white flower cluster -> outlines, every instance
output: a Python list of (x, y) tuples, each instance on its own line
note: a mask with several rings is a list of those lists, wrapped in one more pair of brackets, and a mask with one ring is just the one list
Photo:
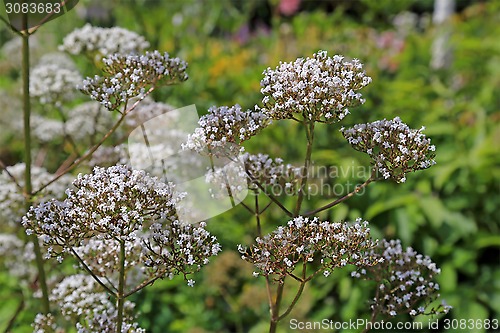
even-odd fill
[[(164, 274), (172, 278), (174, 274), (190, 274), (199, 270), (201, 266), (209, 263), (209, 257), (215, 256), (221, 251), (221, 247), (216, 241), (216, 237), (211, 235), (205, 228), (205, 222), (201, 222), (199, 226), (188, 223), (183, 223), (176, 220), (172, 222), (170, 228), (166, 228), (160, 223), (154, 223), (150, 229), (152, 235), (145, 240), (145, 248), (149, 250), (144, 252), (145, 256), (148, 258), (145, 263), (147, 267), (151, 268), (155, 271), (164, 269), (168, 269)], [(188, 285), (192, 287), (195, 281), (188, 279)]]
[(105, 66), (103, 70), (108, 75), (103, 77), (97, 76), (84, 80), (80, 90), (103, 105), (110, 110), (114, 110), (131, 99), (143, 95), (147, 86), (170, 85), (180, 83), (188, 79), (186, 71), (187, 63), (179, 58), (171, 58), (168, 53), (161, 54), (160, 52), (155, 50), (154, 52), (147, 52), (143, 55), (125, 55), (115, 54), (103, 59)]
[(76, 106), (68, 112), (68, 118), (65, 124), (65, 132), (74, 140), (80, 142), (89, 142), (89, 144), (95, 143), (95, 140), (99, 134), (106, 134), (115, 122), (113, 115), (106, 111), (99, 103), (91, 101), (92, 102), (83, 103)]
[(231, 107), (224, 106), (218, 107), (213, 106), (208, 110), (208, 114), (201, 117), (198, 122), (200, 127), (197, 128), (194, 133), (190, 135), (187, 142), (184, 146), (185, 149), (190, 149), (202, 153), (212, 154), (218, 156), (234, 156), (240, 151), (239, 147), (241, 143), (249, 139), (269, 124), (269, 117), (258, 109), (243, 111), (239, 105), (235, 105)]
[(434, 157), (435, 146), (431, 144), (431, 140), (427, 138), (422, 132), (425, 128), (423, 126), (420, 130), (411, 129), (397, 117), (392, 120), (381, 120), (365, 124), (359, 124), (349, 129), (341, 128), (341, 132), (350, 144), (357, 150), (367, 153), (372, 159), (376, 171), (382, 175), (384, 179), (390, 178), (399, 183), (406, 182), (406, 173), (428, 168), (435, 164)]
[(75, 63), (70, 56), (65, 53), (61, 52), (54, 52), (50, 53), (46, 53), (42, 55), (38, 61), (37, 66), (44, 65), (57, 65), (58, 67), (76, 71), (78, 69)]
[(288, 222), (287, 226), (281, 226), (271, 233), (261, 238), (257, 238), (254, 246), (248, 250), (239, 245), (238, 249), (242, 255), (242, 259), (250, 262), (256, 266), (258, 273), (265, 276), (278, 275), (277, 281), (282, 280), (285, 276), (293, 273), (297, 264), (318, 261), (322, 264), (316, 273), (323, 271), (326, 277), (337, 267), (341, 267), (351, 264), (358, 266), (371, 266), (377, 264), (380, 260), (369, 253), (369, 250), (377, 244), (371, 238), (368, 222), (357, 219), (355, 223), (333, 223), (326, 221), (321, 221), (317, 218), (311, 219), (300, 216)]
[(29, 88), (31, 96), (39, 99), (40, 103), (44, 104), (59, 103), (70, 100), (74, 97), (78, 84), (81, 84), (82, 79), (78, 71), (62, 67), (56, 64), (42, 64), (35, 67), (30, 74), (30, 86)]
[[(107, 245), (98, 247), (115, 253), (116, 241), (123, 242), (130, 256), (127, 260), (139, 263), (144, 267), (152, 267), (156, 276), (161, 278), (170, 274), (189, 274), (208, 262), (208, 257), (217, 254), (220, 249), (215, 237), (211, 236), (204, 228), (204, 222), (198, 226), (180, 224), (177, 219), (176, 206), (185, 194), (175, 192), (173, 185), (164, 183), (142, 171), (134, 170), (124, 164), (105, 168), (95, 167), (92, 174), (81, 175), (72, 183), (76, 190), (66, 190), (67, 198), (63, 201), (52, 200), (31, 208), (22, 221), (27, 234), (36, 233), (48, 248), (47, 257), (57, 256), (60, 261), (64, 253), (77, 252), (95, 257), (95, 244), (87, 240), (103, 240)], [(117, 263), (107, 254), (100, 254), (108, 263), (98, 262), (96, 266), (113, 267)], [(142, 241), (142, 251), (137, 250), (137, 241)], [(93, 267), (92, 260), (82, 259)]]
[[(116, 331), (116, 323), (117, 311), (114, 304), (107, 293), (103, 290), (91, 276), (83, 274), (78, 274), (65, 277), (51, 292), (50, 301), (55, 302), (58, 306), (62, 314), (66, 319), (78, 322), (77, 327), (79, 332), (112, 332)], [(129, 301), (125, 301), (124, 308), (124, 326), (130, 326), (135, 328), (134, 332), (145, 332), (145, 330), (138, 328), (136, 323), (133, 323), (133, 310), (135, 305)]]
[(249, 179), (250, 186), (253, 190), (257, 190), (256, 182), (264, 187), (271, 186), (280, 186), (281, 188), (286, 190), (286, 193), (295, 193), (298, 189), (298, 182), (301, 176), (301, 168), (288, 164), (284, 164), (283, 159), (279, 158), (272, 159), (272, 158), (265, 154), (253, 154), (245, 153), (239, 157), (244, 164), (247, 171), (250, 175), (245, 176)]
[[(120, 265), (119, 257), (120, 255), (120, 243), (114, 239), (106, 240), (92, 238), (82, 242), (80, 246), (74, 248), (74, 250), (83, 261), (87, 267), (91, 269), (94, 274), (99, 277), (105, 278), (117, 286), (119, 277)], [(143, 253), (143, 243), (141, 238), (139, 237), (124, 244), (126, 261), (125, 266), (127, 280), (125, 285), (132, 286), (137, 285), (148, 276), (145, 268), (141, 263), (145, 261)], [(84, 269), (80, 263), (81, 268)]]
[(344, 118), (349, 112), (348, 108), (364, 103), (360, 93), (356, 92), (370, 83), (372, 79), (363, 72), (363, 66), (359, 60), (345, 61), (343, 56), (337, 55), (329, 57), (326, 51), (319, 51), (310, 58), (301, 58), (289, 63), (283, 62), (274, 70), (269, 68), (263, 72), (264, 77), (261, 83), (261, 92), (264, 96), (262, 102), (264, 112), (268, 112), (273, 119), (284, 119), (293, 118), (295, 114), (301, 114), (307, 121), (321, 121), (330, 123), (337, 122)]
[[(12, 225), (19, 223), (22, 217), (25, 213), (25, 198), (21, 190), (7, 173), (8, 171), (16, 180), (20, 187), (24, 187), (24, 181), (25, 163), (20, 163), (13, 166), (8, 166), (6, 172), (4, 169), (0, 175), (0, 221)], [(37, 200), (42, 201), (48, 198), (60, 198), (64, 196), (64, 192), (71, 183), (71, 176), (63, 176), (58, 180), (47, 187), (37, 196)], [(32, 186), (35, 191), (53, 179), (53, 175), (43, 168), (32, 166), (31, 172), (32, 176)]]
[(33, 333), (59, 332), (55, 317), (50, 313), (46, 314), (38, 313), (35, 317), (33, 322), (31, 326), (33, 327)]
[[(64, 124), (61, 120), (47, 117), (35, 114), (32, 114), (30, 118), (31, 135), (42, 143), (48, 143), (55, 140), (63, 137), (65, 132)], [(20, 132), (18, 133), (22, 133), (24, 124), (22, 118), (18, 118), (13, 121), (12, 126)]]
[(32, 243), (25, 244), (23, 241), (13, 234), (0, 234), (0, 263), (3, 263), (11, 276), (19, 278), (22, 281), (29, 281), (37, 275), (37, 271), (32, 265), (35, 258)]
[(383, 260), (380, 264), (372, 267), (363, 267), (352, 273), (353, 277), (366, 278), (375, 281), (378, 289), (371, 308), (378, 312), (390, 316), (395, 316), (401, 313), (408, 313), (413, 316), (424, 314), (447, 313), (452, 307), (444, 303), (439, 307), (426, 312), (427, 305), (439, 297), (439, 284), (433, 282), (433, 278), (441, 271), (429, 257), (419, 254), (410, 247), (403, 249), (400, 240), (392, 240), (388, 241), (384, 239), (377, 247), (371, 250), (370, 255)]
[(156, 117), (167, 113), (175, 109), (173, 106), (160, 102), (156, 102), (149, 98), (145, 98), (134, 108), (133, 112), (129, 113), (125, 119), (125, 124), (128, 128), (132, 130), (138, 127), (148, 121)]
[(116, 53), (123, 54), (137, 54), (142, 52), (150, 46), (148, 42), (141, 36), (134, 32), (118, 27), (107, 28), (95, 27), (87, 24), (81, 28), (76, 29), (64, 38), (63, 43), (59, 49), (75, 55), (84, 54), (94, 57), (95, 55), (102, 57)]
[(119, 165), (106, 168), (95, 167), (92, 174), (80, 175), (73, 182), (74, 190), (66, 190), (67, 197), (64, 201), (50, 200), (30, 209), (28, 213), (23, 219), (23, 224), (27, 229), (27, 233), (33, 232), (42, 237), (46, 245), (66, 247), (78, 246), (82, 240), (98, 235), (103, 239), (114, 239), (131, 240), (135, 238), (137, 232), (142, 231), (143, 224), (161, 219), (175, 219), (175, 206), (179, 199), (173, 195), (173, 185), (164, 183), (155, 178), (148, 175), (143, 171), (133, 170), (129, 166)]

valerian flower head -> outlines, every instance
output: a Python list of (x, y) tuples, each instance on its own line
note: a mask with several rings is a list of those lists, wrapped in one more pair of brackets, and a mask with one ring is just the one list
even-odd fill
[(53, 314), (49, 313), (46, 314), (38, 313), (35, 317), (33, 322), (31, 326), (33, 327), (33, 332), (35, 333), (58, 332), (65, 332), (62, 330), (57, 326), (56, 319)]
[(79, 73), (75, 70), (64, 68), (55, 64), (42, 64), (33, 69), (30, 75), (30, 86), (29, 88), (31, 96), (39, 99), (40, 103), (45, 104), (49, 104), (54, 103), (58, 104), (72, 99), (77, 91), (77, 87), (80, 83), (82, 79)]
[(268, 68), (263, 72), (264, 76), (261, 82), (261, 92), (264, 96), (262, 102), (263, 106), (262, 110), (268, 113), (274, 119), (284, 119), (293, 118), (298, 114), (302, 115), (306, 120), (333, 123), (342, 120), (349, 112), (348, 108), (364, 103), (361, 94), (356, 92), (371, 82), (371, 78), (367, 76), (363, 70), (363, 66), (359, 60), (345, 61), (343, 56), (337, 55), (329, 57), (326, 51), (319, 51), (310, 58), (299, 58), (293, 62), (283, 62), (275, 69)]
[[(199, 226), (188, 223), (184, 223), (177, 220), (172, 222), (171, 228), (166, 228), (159, 223), (153, 224), (150, 229), (150, 236), (145, 240), (144, 253), (147, 258), (145, 265), (154, 271), (158, 271), (162, 274), (171, 277), (175, 274), (183, 274), (186, 278), (186, 275), (198, 271), (202, 265), (206, 265), (209, 261), (209, 257), (217, 255), (221, 250), (220, 245), (216, 242), (216, 238), (209, 233), (205, 228), (206, 224), (202, 221)], [(190, 279), (187, 284), (193, 287), (194, 281)]]
[(256, 244), (249, 249), (245, 249), (240, 244), (239, 249), (243, 259), (255, 265), (258, 273), (264, 276), (276, 275), (278, 281), (282, 281), (285, 276), (292, 274), (298, 263), (303, 264), (314, 261), (319, 261), (320, 267), (314, 274), (324, 271), (326, 276), (336, 268), (352, 264), (357, 266), (366, 265), (370, 266), (378, 263), (379, 259), (372, 256), (368, 251), (377, 244), (371, 238), (368, 222), (357, 219), (355, 223), (333, 223), (326, 221), (321, 221), (317, 218), (311, 219), (300, 216), (289, 221), (286, 226), (281, 226), (271, 233), (261, 238), (256, 238)]
[[(114, 303), (107, 294), (90, 275), (80, 274), (65, 277), (55, 288), (53, 288), (49, 300), (57, 304), (62, 314), (66, 319), (77, 322), (78, 332), (112, 332), (116, 331), (116, 325), (117, 311)], [(133, 310), (136, 305), (128, 300), (124, 302), (124, 311), (123, 326), (130, 326), (135, 328), (134, 332), (145, 332), (145, 330), (139, 328), (134, 321)], [(126, 332), (132, 332), (127, 329)]]
[(434, 157), (435, 146), (431, 144), (431, 140), (422, 133), (424, 127), (418, 130), (411, 129), (397, 117), (392, 120), (381, 120), (365, 124), (359, 124), (350, 129), (341, 128), (341, 131), (349, 143), (357, 150), (367, 153), (371, 158), (376, 171), (385, 179), (391, 178), (399, 183), (405, 182), (407, 173), (428, 168), (435, 164)]
[(212, 107), (208, 110), (208, 114), (201, 117), (198, 122), (199, 126), (194, 133), (190, 135), (184, 148), (194, 150), (203, 153), (219, 156), (233, 156), (239, 152), (241, 143), (249, 139), (269, 124), (270, 120), (267, 116), (258, 109), (243, 111), (239, 105), (235, 105), (231, 107), (224, 106), (218, 107)]
[(452, 308), (444, 303), (438, 307), (426, 311), (426, 307), (438, 297), (439, 284), (433, 281), (434, 277), (440, 273), (440, 269), (433, 263), (429, 257), (419, 254), (410, 247), (403, 249), (399, 240), (388, 240), (383, 239), (378, 246), (370, 251), (370, 255), (383, 261), (375, 266), (358, 267), (357, 271), (353, 272), (353, 276), (375, 281), (377, 291), (373, 300), (372, 309), (378, 312), (392, 317), (402, 313), (408, 313), (413, 316), (424, 314), (446, 313)]
[[(129, 263), (135, 263), (143, 269), (146, 276), (163, 277), (181, 273), (185, 275), (194, 272), (207, 263), (209, 257), (217, 254), (221, 247), (205, 228), (204, 222), (198, 226), (179, 222), (176, 207), (185, 194), (175, 192), (173, 184), (161, 182), (158, 178), (149, 176), (146, 172), (133, 169), (123, 164), (106, 168), (95, 167), (92, 174), (79, 175), (73, 183), (75, 190), (66, 190), (67, 198), (63, 201), (52, 200), (30, 208), (22, 222), (28, 234), (35, 233), (47, 247), (47, 257), (58, 256), (68, 253), (82, 256), (85, 263), (96, 270), (97, 276), (107, 273), (98, 268), (102, 265), (112, 270), (117, 264), (116, 260), (119, 242), (123, 244)], [(96, 255), (98, 249), (108, 252)]]
[(11, 276), (18, 278), (21, 282), (26, 282), (30, 281), (37, 276), (37, 271), (33, 264), (35, 257), (33, 247), (33, 243), (25, 243), (15, 235), (11, 234), (0, 234), (0, 266), (5, 266)]
[(81, 174), (72, 182), (76, 190), (66, 190), (67, 198), (63, 201), (52, 200), (31, 208), (23, 220), (23, 225), (44, 239), (45, 245), (66, 247), (79, 245), (82, 240), (98, 235), (105, 239), (133, 239), (136, 232), (141, 231), (144, 223), (151, 222), (160, 219), (175, 220), (175, 204), (181, 199), (174, 194), (173, 185), (164, 183), (142, 171), (134, 170), (127, 166), (119, 165), (106, 168), (95, 167), (92, 174)]
[(147, 52), (143, 55), (125, 55), (115, 54), (103, 59), (105, 66), (103, 70), (107, 75), (103, 77), (97, 76), (84, 80), (80, 90), (103, 105), (110, 110), (114, 110), (132, 98), (142, 96), (145, 92), (146, 87), (154, 86), (178, 84), (188, 79), (186, 71), (187, 63), (179, 58), (171, 58), (168, 53), (161, 54), (158, 50), (153, 52)]
[[(257, 182), (265, 188), (270, 187), (275, 188), (273, 191), (278, 190), (282, 193), (293, 194), (298, 190), (298, 183), (301, 176), (301, 168), (289, 164), (285, 164), (282, 158), (272, 158), (265, 154), (253, 154), (245, 153), (240, 156), (240, 160), (244, 163), (246, 171), (248, 172), (246, 176), (249, 180), (250, 189), (258, 191)], [(274, 187), (280, 187), (277, 189)]]
[(141, 36), (134, 32), (118, 27), (107, 28), (95, 27), (87, 24), (81, 28), (76, 29), (64, 38), (63, 43), (59, 48), (63, 51), (76, 55), (81, 54), (85, 54), (91, 57), (102, 57), (117, 53), (126, 55), (129, 54), (137, 54), (142, 52), (149, 47), (149, 43)]

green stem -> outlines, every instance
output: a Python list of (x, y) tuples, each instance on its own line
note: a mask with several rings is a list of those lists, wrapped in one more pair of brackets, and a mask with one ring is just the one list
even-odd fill
[(308, 280), (306, 279), (307, 267), (307, 261), (304, 259), (302, 267), (302, 277), (300, 280), (300, 284), (296, 294), (293, 300), (287, 309), (283, 314), (279, 316), (277, 320), (278, 322), (286, 317), (292, 310), (297, 303), (301, 295)]
[(330, 208), (346, 200), (351, 197), (357, 193), (362, 189), (374, 181), (373, 175), (362, 184), (357, 187), (351, 192), (340, 198), (335, 200), (332, 202), (314, 210), (308, 212), (303, 215), (305, 216), (311, 216), (316, 214), (322, 211)]
[(302, 170), (302, 176), (301, 174), (300, 184), (298, 192), (298, 196), (296, 205), (293, 216), (295, 217), (299, 215), (304, 197), (305, 187), (306, 189), (308, 179), (308, 175), (311, 162), (312, 149), (313, 145), (314, 137), (314, 125), (315, 125), (314, 121), (309, 122), (311, 123), (304, 122), (305, 130), (306, 128), (307, 144), (306, 153), (304, 161), (304, 166)]
[(113, 296), (117, 294), (110, 288), (116, 289), (116, 287), (111, 284), (111, 288), (106, 285), (104, 282), (102, 282), (100, 278), (88, 267), (84, 261), (72, 247), (71, 252), (80, 263), (85, 271), (90, 274), (99, 285), (109, 294)]
[(279, 312), (282, 299), (285, 281), (284, 278), (278, 285), (276, 296), (276, 300), (273, 305), (272, 303), (271, 310), (271, 317), (270, 324), (269, 333), (275, 333), (276, 331), (278, 322), (280, 318), (279, 317)]
[[(30, 76), (30, 64), (29, 33), (22, 34), (22, 69), (23, 91), (23, 111), (24, 133), (24, 155), (25, 171), (24, 176), (25, 184), (24, 188), (25, 196), (25, 203), (26, 211), (30, 209), (32, 198), (31, 158), (31, 152), (32, 148), (31, 143), (31, 135), (30, 122), (31, 110), (29, 86)], [(42, 294), (42, 307), (44, 313), (50, 313), (50, 308), (48, 290), (44, 266), (44, 262), (37, 236), (34, 234), (30, 237), (34, 247), (34, 249), (38, 274), (38, 278)], [(27, 15), (23, 15), (23, 25), (27, 28)]]
[(117, 297), (117, 328), (116, 332), (118, 333), (122, 332), (123, 316), (125, 297), (124, 293), (125, 287), (125, 245), (123, 240), (120, 240), (120, 262), (119, 283)]

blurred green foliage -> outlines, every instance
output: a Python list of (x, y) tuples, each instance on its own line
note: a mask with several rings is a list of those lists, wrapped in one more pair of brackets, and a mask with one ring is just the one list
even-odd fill
[[(367, 103), (353, 110), (342, 126), (398, 116), (412, 127), (426, 126), (426, 133), (437, 147), (437, 164), (427, 171), (409, 175), (405, 185), (378, 182), (369, 186), (363, 196), (357, 196), (327, 212), (322, 213), (322, 217), (338, 220), (362, 217), (371, 222), (374, 236), (401, 239), (404, 245), (430, 256), (442, 269), (440, 280), (443, 298), (454, 307), (447, 318), (495, 319), (500, 317), (500, 128), (500, 24), (500, 2), (457, 1), (459, 12), (452, 17), (450, 47), (454, 58), (449, 67), (437, 70), (430, 67), (432, 44), (441, 29), (430, 24), (433, 1), (385, 1), (323, 2), (303, 1), (302, 10), (291, 16), (281, 16), (272, 1), (137, 1), (109, 1), (105, 3), (82, 1), (79, 8), (39, 30), (38, 53), (51, 52), (67, 33), (91, 20), (94, 24), (122, 26), (144, 35), (154, 48), (185, 58), (189, 63), (189, 80), (182, 85), (156, 92), (155, 99), (179, 106), (196, 104), (201, 114), (211, 105), (231, 105), (237, 103), (249, 109), (260, 100), (259, 83), (263, 69), (300, 56), (308, 56), (319, 49), (361, 59), (374, 82), (363, 92)], [(255, 234), (253, 218), (242, 210), (235, 209), (210, 221), (209, 228), (220, 240), (226, 252), (215, 259), (207, 269), (198, 274), (196, 288), (186, 288), (182, 281), (159, 282), (135, 297), (141, 313), (140, 324), (150, 332), (261, 332), (266, 330), (268, 313), (263, 284), (251, 276), (252, 268), (237, 256), (236, 243), (251, 244)], [(347, 271), (337, 271), (327, 279), (319, 277), (309, 285), (300, 303), (290, 317), (309, 321), (327, 318), (337, 321), (368, 317), (368, 298), (374, 288), (368, 283), (353, 281)], [(293, 123), (280, 122), (273, 125), (247, 144), (247, 150), (283, 157), (286, 162), (300, 164), (304, 154), (305, 134)], [(348, 147), (338, 131), (338, 126), (319, 126), (313, 158), (316, 165), (355, 167), (368, 166), (368, 158)], [(17, 305), (14, 284), (4, 273), (0, 273), (0, 297), (7, 300), (0, 310), (0, 323), (6, 323)], [(0, 88), (13, 96), (18, 95), (17, 69), (10, 65), (11, 59), (0, 56)], [(20, 156), (21, 145), (14, 134), (2, 131), (0, 153)], [(397, 27), (392, 24), (394, 17), (406, 9), (420, 14), (416, 22)], [(287, 221), (278, 211), (270, 210), (264, 228), (268, 231)], [(332, 179), (332, 184), (363, 183), (363, 177), (349, 174)], [(82, 17), (84, 9), (95, 6), (106, 15)], [(309, 199), (308, 207), (316, 207), (330, 201), (328, 197)], [(0, 27), (0, 41), (9, 38), (4, 26)], [(92, 69), (88, 64), (78, 63), (90, 76)], [(288, 325), (286, 319), (280, 328), (286, 333)]]

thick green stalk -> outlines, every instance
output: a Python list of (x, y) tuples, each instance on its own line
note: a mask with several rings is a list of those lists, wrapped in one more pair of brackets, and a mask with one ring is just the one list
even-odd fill
[(269, 333), (275, 333), (276, 331), (279, 319), (279, 314), (283, 293), (285, 281), (284, 278), (278, 285), (276, 296), (276, 299), (274, 303), (271, 308), (271, 317), (270, 324)]
[(120, 240), (120, 264), (119, 281), (117, 299), (117, 328), (116, 333), (120, 333), (122, 329), (123, 320), (123, 316), (125, 297), (125, 291), (124, 293), (125, 287), (125, 245), (123, 240)]
[[(24, 186), (26, 209), (28, 210), (31, 205), (32, 196), (31, 167), (31, 140), (30, 119), (31, 111), (29, 85), (30, 75), (30, 59), (29, 38), (30, 36), (26, 28), (26, 30), (22, 37), (22, 68), (23, 90), (23, 109), (24, 131), (24, 154), (25, 172), (24, 176), (25, 180), (25, 188)], [(50, 309), (48, 291), (44, 266), (44, 260), (42, 256), (40, 247), (37, 236), (33, 234), (30, 238), (33, 243), (38, 273), (38, 280), (42, 293), (42, 304), (44, 313), (49, 313)], [(25, 14), (23, 17), (25, 27), (27, 25), (27, 17)]]

